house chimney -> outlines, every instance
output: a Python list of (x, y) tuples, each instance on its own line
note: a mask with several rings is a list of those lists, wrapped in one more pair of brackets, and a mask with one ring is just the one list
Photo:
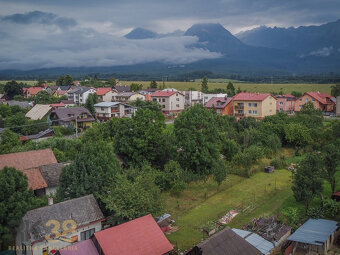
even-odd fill
[(53, 205), (53, 197), (49, 197), (48, 200), (48, 205)]

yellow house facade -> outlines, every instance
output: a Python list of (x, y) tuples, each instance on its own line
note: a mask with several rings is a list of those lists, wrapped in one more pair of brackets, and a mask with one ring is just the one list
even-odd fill
[(263, 119), (264, 117), (276, 114), (276, 99), (271, 94), (267, 93), (259, 94), (261, 93), (251, 93), (243, 92), (234, 96), (233, 101), (233, 111), (234, 115), (238, 118), (247, 117), (253, 117), (259, 119)]

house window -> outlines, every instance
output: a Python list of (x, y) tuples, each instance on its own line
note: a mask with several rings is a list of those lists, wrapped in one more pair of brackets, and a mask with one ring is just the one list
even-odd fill
[(179, 104), (175, 104), (177, 105), (175, 106), (179, 108), (181, 106)]
[(161, 98), (160, 97), (158, 101), (161, 102)]
[(91, 228), (93, 229), (90, 229), (86, 231), (81, 232), (81, 240), (88, 240), (95, 232), (95, 228)]
[(176, 98), (176, 101), (179, 101), (179, 98)]
[(257, 107), (257, 103), (254, 103), (253, 106), (256, 107)]
[(248, 103), (248, 106), (251, 107), (253, 105), (250, 103)]
[(158, 100), (155, 98), (152, 100), (155, 102)]
[(250, 110), (247, 112), (250, 114), (252, 114), (252, 111)]
[(302, 98), (300, 98), (299, 101), (302, 102)]
[(316, 99), (312, 98), (312, 102), (316, 101), (314, 100)]
[(104, 111), (104, 107), (101, 107), (101, 111)]
[(283, 105), (283, 102), (278, 103), (281, 105)]
[(176, 94), (176, 98), (178, 95), (179, 94)]
[(257, 115), (257, 110), (253, 110), (253, 114), (256, 115)]
[(283, 111), (283, 108), (280, 108), (280, 111)]
[(27, 255), (27, 246), (24, 244), (22, 244), (22, 253), (23, 255)]
[(271, 108), (269, 112), (271, 113), (272, 112)]
[(305, 100), (306, 103), (309, 101), (307, 97)]
[(165, 105), (162, 105), (162, 108), (165, 108)]
[(163, 97), (162, 102), (165, 102), (165, 99)]

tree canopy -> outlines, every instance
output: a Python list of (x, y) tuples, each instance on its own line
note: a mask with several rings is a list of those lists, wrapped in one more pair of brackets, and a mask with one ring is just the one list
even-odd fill
[(5, 95), (11, 99), (12, 99), (17, 95), (23, 95), (23, 85), (18, 83), (14, 80), (7, 82), (4, 88)]

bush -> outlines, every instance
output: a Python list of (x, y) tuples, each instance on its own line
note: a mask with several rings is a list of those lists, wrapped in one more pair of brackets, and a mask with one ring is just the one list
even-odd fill
[(276, 168), (274, 169), (283, 169), (287, 167), (287, 164), (285, 160), (281, 158), (274, 158), (271, 162), (270, 164)]
[(307, 214), (308, 217), (311, 218), (315, 219), (324, 217), (324, 212), (322, 207), (321, 206), (319, 207), (313, 207), (308, 209), (306, 214)]
[(57, 127), (53, 127), (53, 128), (55, 135), (55, 136), (60, 137), (68, 135), (72, 135), (73, 133), (73, 132), (70, 128), (66, 128), (61, 126), (55, 126)]
[(325, 198), (327, 199), (322, 199), (321, 206), (323, 213), (325, 216), (333, 218), (334, 217), (339, 213), (340, 209), (340, 203), (339, 205), (336, 201), (329, 198)]
[(299, 209), (295, 207), (290, 207), (283, 209), (280, 211), (279, 220), (283, 223), (287, 225), (292, 227), (293, 230), (296, 230), (298, 227), (299, 223), (305, 220), (304, 214), (303, 210)]

